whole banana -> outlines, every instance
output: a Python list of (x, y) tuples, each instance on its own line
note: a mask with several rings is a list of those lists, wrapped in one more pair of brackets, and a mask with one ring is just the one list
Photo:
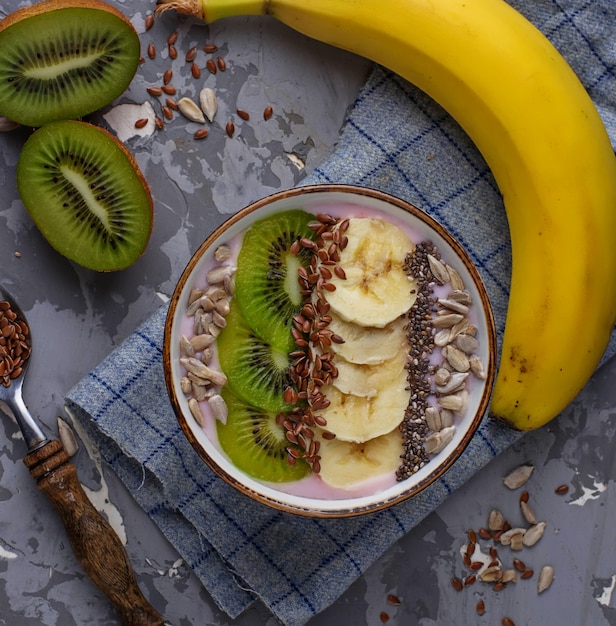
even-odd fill
[(494, 175), (504, 199), (512, 244), (512, 281), (500, 363), (491, 405), (492, 415), (523, 431), (539, 427), (555, 417), (575, 396), (591, 376), (605, 350), (616, 318), (616, 159), (603, 123), (576, 75), (552, 44), (518, 12), (501, 0), (390, 0), (382, 6), (367, 0), (159, 0), (158, 12), (170, 8), (197, 16), (209, 23), (230, 16), (267, 14), (310, 37), (367, 57), (402, 76), (432, 97), (454, 117), (479, 148)]

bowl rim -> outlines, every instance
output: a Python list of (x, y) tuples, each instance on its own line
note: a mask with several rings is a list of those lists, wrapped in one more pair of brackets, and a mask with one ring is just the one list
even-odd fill
[[(455, 237), (432, 216), (411, 203), (387, 192), (360, 185), (324, 183), (300, 186), (267, 195), (245, 206), (230, 216), (209, 234), (193, 254), (183, 270), (170, 299), (164, 327), (163, 348), (163, 368), (167, 394), (181, 429), (193, 448), (204, 462), (216, 475), (241, 493), (256, 501), (278, 510), (303, 516), (319, 518), (343, 518), (357, 516), (382, 510), (404, 501), (418, 494), (445, 474), (461, 456), (478, 429), (489, 405), (496, 375), (497, 345), (494, 315), (483, 280), (469, 254)], [(455, 448), (422, 479), (393, 495), (370, 503), (356, 506), (336, 506), (326, 507), (310, 506), (309, 502), (323, 502), (315, 498), (302, 498), (307, 502), (306, 506), (285, 502), (285, 493), (280, 492), (280, 498), (270, 496), (250, 487), (218, 465), (200, 444), (181, 406), (173, 374), (171, 337), (178, 306), (187, 284), (205, 252), (233, 226), (252, 214), (277, 201), (313, 194), (328, 194), (337, 193), (352, 196), (362, 196), (391, 205), (419, 219), (446, 241), (470, 275), (481, 300), (480, 314), (486, 324), (487, 360), (484, 366), (486, 376), (482, 382), (483, 390), (476, 411)], [(346, 499), (327, 501), (343, 503), (351, 502), (359, 498), (350, 497)]]

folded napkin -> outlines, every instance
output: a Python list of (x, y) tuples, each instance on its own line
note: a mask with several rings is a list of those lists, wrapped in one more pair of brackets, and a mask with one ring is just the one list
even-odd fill
[[(67, 395), (67, 405), (130, 492), (198, 576), (219, 606), (234, 618), (259, 598), (284, 625), (299, 626), (332, 603), (383, 553), (489, 461), (522, 435), (485, 419), (466, 452), (448, 473), (423, 493), (387, 511), (352, 519), (314, 520), (279, 512), (245, 498), (208, 470), (182, 434), (166, 396), (161, 358), (165, 307), (161, 308)], [(501, 199), (490, 171), (472, 143), (451, 118), (427, 96), (398, 77), (377, 67), (369, 78), (347, 120), (334, 155), (306, 179), (304, 183), (338, 182), (355, 183), (394, 193), (432, 214), (462, 242), (479, 268), (494, 307), (500, 341), (504, 324), (510, 272), (510, 252), (507, 225)], [(545, 32), (572, 64), (599, 108), (613, 141), (616, 137), (616, 85), (613, 28), (616, 23), (616, 4), (611, 0), (536, 0), (531, 3), (516, 0), (512, 4)], [(616, 337), (614, 333), (605, 359), (616, 352)]]

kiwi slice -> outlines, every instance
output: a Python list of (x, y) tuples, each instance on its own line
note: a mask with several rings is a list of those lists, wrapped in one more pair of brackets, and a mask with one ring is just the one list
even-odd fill
[(315, 216), (297, 208), (269, 216), (254, 223), (245, 234), (237, 261), (236, 284), (236, 297), (244, 318), (257, 334), (273, 346), (288, 353), (293, 350), (294, 346), (291, 330), (293, 316), (299, 312), (303, 302), (297, 272), (300, 266), (308, 267), (312, 253), (302, 247), (297, 255), (290, 252), (291, 245), (302, 237), (314, 239), (316, 234), (307, 225), (315, 220)]
[(235, 299), (233, 299), (226, 320), (226, 325), (217, 339), (218, 358), (222, 369), (228, 380), (227, 384), (235, 394), (245, 401), (258, 408), (276, 413), (290, 409), (292, 405), (285, 403), (283, 397), (284, 389), (292, 384), (288, 371), (291, 365), (291, 359), (286, 351), (282, 351), (260, 338), (244, 320)]
[(0, 22), (0, 114), (24, 125), (37, 127), (54, 120), (79, 118), (108, 104), (124, 92), (137, 70), (140, 56), (140, 43), (138, 35), (129, 20), (118, 10), (99, 0), (46, 0), (35, 5), (17, 10)]
[(265, 411), (250, 405), (239, 398), (226, 386), (221, 393), (229, 409), (226, 425), (217, 421), (217, 432), (220, 445), (235, 466), (250, 476), (261, 480), (278, 483), (299, 480), (310, 473), (310, 466), (302, 459), (298, 459), (294, 465), (288, 464), (286, 448), (290, 445), (285, 436), (284, 428), (276, 423), (276, 413)]
[(23, 203), (42, 234), (58, 252), (85, 267), (100, 271), (120, 270), (131, 265), (143, 254), (151, 233), (153, 213), (152, 200), (147, 184), (132, 156), (115, 137), (103, 129), (81, 121), (58, 121), (46, 125), (34, 132), (25, 143), (19, 158), (17, 170), (17, 185)]

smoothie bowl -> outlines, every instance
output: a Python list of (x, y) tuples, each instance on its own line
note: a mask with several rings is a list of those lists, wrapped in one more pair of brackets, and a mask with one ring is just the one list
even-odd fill
[(342, 517), (368, 513), (391, 506), (422, 491), (455, 463), (476, 431), (487, 408), (495, 374), (495, 328), (490, 304), (479, 274), (463, 248), (441, 225), (412, 205), (379, 191), (344, 185), (302, 187), (269, 196), (239, 211), (207, 238), (189, 261), (172, 296), (165, 327), (164, 365), (167, 390), (181, 428), (201, 458), (218, 476), (251, 498), (283, 511), (321, 517)]

